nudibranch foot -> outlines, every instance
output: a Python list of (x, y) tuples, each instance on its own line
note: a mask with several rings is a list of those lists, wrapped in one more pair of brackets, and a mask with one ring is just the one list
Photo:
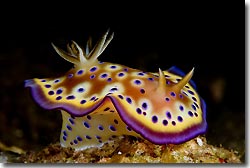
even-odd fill
[(145, 72), (119, 64), (98, 61), (98, 58), (113, 38), (113, 34), (109, 36), (107, 31), (92, 49), (91, 38), (88, 42), (85, 50), (79, 46), (76, 42), (72, 41), (72, 44), (67, 46), (68, 53), (62, 50), (52, 44), (56, 51), (60, 56), (74, 65), (65, 75), (53, 78), (45, 78), (41, 79), (37, 78), (25, 81), (25, 87), (29, 87), (33, 98), (40, 106), (48, 110), (57, 109), (61, 110), (63, 121), (60, 140), (62, 146), (75, 148), (76, 150), (80, 150), (95, 146), (100, 146), (118, 136), (127, 135), (144, 138), (156, 144), (179, 144), (205, 133), (207, 127), (206, 116), (206, 104), (196, 91), (196, 87), (191, 78), (195, 69), (193, 69), (186, 75), (176, 67), (172, 67), (164, 72), (160, 68), (158, 73)]
[[(114, 107), (111, 102), (106, 102), (105, 106), (101, 106), (96, 109), (95, 112), (90, 113), (81, 117), (77, 117), (70, 115), (67, 111), (61, 110), (63, 122), (61, 133), (60, 142), (62, 146), (66, 147), (70, 146), (77, 150), (82, 150), (91, 147), (101, 147), (103, 144), (113, 140), (114, 138), (119, 137), (125, 135), (129, 135), (137, 137), (141, 136), (135, 132), (122, 121)], [(107, 106), (108, 103), (111, 106)]]

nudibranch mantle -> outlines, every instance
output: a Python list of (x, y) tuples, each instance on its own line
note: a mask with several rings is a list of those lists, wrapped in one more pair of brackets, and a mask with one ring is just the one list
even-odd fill
[(142, 137), (156, 144), (179, 144), (191, 139), (201, 134), (205, 133), (207, 127), (206, 118), (206, 106), (204, 101), (198, 94), (195, 89), (195, 85), (191, 79), (194, 69), (193, 69), (186, 75), (175, 66), (163, 72), (160, 68), (158, 73), (145, 72), (118, 64), (98, 61), (98, 58), (113, 38), (113, 34), (108, 38), (108, 30), (95, 46), (91, 50), (91, 39), (87, 42), (86, 50), (82, 49), (76, 42), (72, 41), (72, 45), (67, 45), (68, 53), (62, 50), (52, 44), (57, 53), (66, 60), (74, 64), (74, 67), (63, 76), (54, 78), (34, 79), (25, 80), (25, 87), (29, 87), (34, 100), (42, 107), (49, 110), (56, 109), (60, 109), (62, 114), (63, 121), (60, 139), (61, 146), (70, 147), (80, 150), (95, 146), (100, 146), (117, 136), (130, 135), (137, 137)]

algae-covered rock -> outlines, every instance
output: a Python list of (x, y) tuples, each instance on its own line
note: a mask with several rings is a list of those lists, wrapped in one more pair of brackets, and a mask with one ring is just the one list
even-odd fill
[(127, 136), (127, 137), (114, 139), (114, 141), (106, 144), (100, 148), (90, 148), (85, 150), (79, 151), (75, 151), (70, 148), (65, 148), (61, 147), (59, 143), (50, 145), (38, 152), (30, 151), (25, 154), (21, 154), (20, 161), (26, 163), (241, 163), (240, 158), (237, 153), (237, 151), (230, 151), (222, 147), (218, 147), (207, 144), (206, 138), (198, 135), (198, 137), (179, 145), (174, 145), (170, 144), (166, 145), (156, 145), (146, 140), (142, 139), (136, 139), (132, 137)]

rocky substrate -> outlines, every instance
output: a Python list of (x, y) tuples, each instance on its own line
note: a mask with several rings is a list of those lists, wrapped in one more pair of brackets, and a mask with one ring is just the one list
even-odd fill
[(185, 143), (178, 145), (157, 145), (153, 144), (146, 140), (140, 139), (136, 139), (132, 137), (117, 138), (115, 141), (108, 143), (104, 145), (100, 148), (91, 148), (84, 150), (80, 151), (76, 151), (71, 148), (65, 148), (61, 147), (59, 143), (50, 145), (46, 147), (40, 151), (28, 151), (20, 155), (19, 161), (25, 163), (241, 163), (240, 158), (237, 151), (230, 151), (222, 147), (216, 147), (212, 145), (207, 144), (206, 137), (200, 136)]

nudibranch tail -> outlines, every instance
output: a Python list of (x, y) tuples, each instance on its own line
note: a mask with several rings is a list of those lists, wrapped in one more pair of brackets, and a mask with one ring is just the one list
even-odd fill
[(123, 65), (98, 61), (98, 58), (109, 44), (113, 37), (113, 32), (108, 38), (108, 30), (92, 49), (91, 38), (88, 40), (85, 51), (76, 42), (72, 41), (72, 44), (67, 46), (68, 53), (62, 50), (52, 44), (57, 53), (66, 60), (74, 64), (74, 68), (70, 69), (65, 75), (53, 78), (45, 78), (41, 79), (37, 78), (25, 81), (25, 87), (29, 87), (34, 100), (42, 107), (49, 110), (54, 109), (58, 109), (62, 112), (63, 122), (60, 141), (62, 146), (75, 148), (79, 150), (94, 146), (101, 146), (102, 144), (111, 140), (116, 136), (127, 135), (144, 138), (156, 144), (179, 144), (206, 132), (207, 125), (206, 118), (206, 106), (205, 102), (196, 91), (196, 87), (191, 78), (194, 72), (194, 68), (186, 75), (176, 67), (171, 67), (169, 70), (163, 71), (159, 68), (159, 73), (146, 72), (128, 67)]

